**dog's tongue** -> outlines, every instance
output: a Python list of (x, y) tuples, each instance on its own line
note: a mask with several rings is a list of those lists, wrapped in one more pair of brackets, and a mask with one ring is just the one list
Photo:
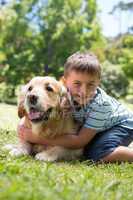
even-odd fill
[(32, 120), (40, 118), (41, 114), (41, 112), (35, 111), (30, 111), (30, 113), (28, 115), (29, 119)]

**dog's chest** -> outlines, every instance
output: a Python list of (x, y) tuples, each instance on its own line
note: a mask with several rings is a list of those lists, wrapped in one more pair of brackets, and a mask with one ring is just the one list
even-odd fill
[(58, 121), (56, 120), (52, 120), (50, 121), (46, 124), (41, 124), (43, 123), (37, 124), (32, 124), (32, 130), (33, 134), (40, 135), (41, 135), (45, 138), (53, 138), (57, 136), (57, 135), (61, 135), (68, 134), (75, 132), (75, 124), (71, 121), (73, 120), (62, 120)]
[(51, 137), (57, 134), (57, 130), (56, 129), (52, 127), (50, 129), (50, 125), (48, 128), (48, 126), (44, 126), (41, 124), (33, 124), (32, 126), (32, 130), (33, 134), (40, 135), (44, 136), (44, 138)]

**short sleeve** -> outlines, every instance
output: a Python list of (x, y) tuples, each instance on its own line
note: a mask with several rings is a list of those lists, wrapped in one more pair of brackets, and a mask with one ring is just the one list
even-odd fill
[(111, 110), (111, 106), (107, 103), (105, 102), (101, 105), (95, 104), (94, 106), (89, 109), (86, 113), (85, 122), (83, 126), (86, 128), (88, 128), (95, 129), (97, 133), (98, 132), (105, 130), (108, 127), (106, 127), (108, 123), (109, 116), (110, 116), (112, 112)]

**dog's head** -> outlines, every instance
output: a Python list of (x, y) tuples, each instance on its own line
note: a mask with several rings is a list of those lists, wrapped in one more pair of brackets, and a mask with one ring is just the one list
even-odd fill
[(62, 83), (58, 81), (55, 78), (47, 76), (45, 77), (36, 77), (32, 79), (29, 83), (22, 88), (22, 91), (19, 98), (18, 109), (18, 113), (19, 117), (23, 117), (25, 115), (34, 123), (48, 121), (48, 120), (51, 116), (51, 115), (55, 114), (55, 109), (57, 112), (57, 109), (61, 103), (61, 99), (63, 99), (66, 95), (67, 97), (67, 90)]

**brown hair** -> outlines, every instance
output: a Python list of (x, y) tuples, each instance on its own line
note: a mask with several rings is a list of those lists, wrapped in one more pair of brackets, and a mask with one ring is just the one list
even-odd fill
[(86, 72), (86, 73), (98, 76), (99, 80), (101, 76), (101, 67), (99, 62), (97, 58), (94, 54), (89, 52), (85, 52), (81, 53), (82, 52), (77, 52), (73, 54), (69, 57), (68, 58), (64, 66), (64, 76), (66, 77), (69, 73), (70, 71), (74, 70), (78, 72)]

